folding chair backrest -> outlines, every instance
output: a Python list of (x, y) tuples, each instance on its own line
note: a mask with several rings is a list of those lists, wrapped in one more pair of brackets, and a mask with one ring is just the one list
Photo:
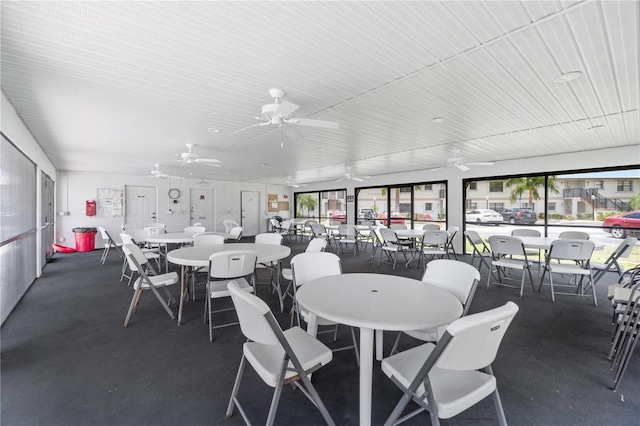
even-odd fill
[(580, 261), (589, 260), (595, 248), (595, 243), (589, 240), (573, 239), (560, 239), (552, 242), (549, 253), (549, 258), (561, 260), (573, 260)]
[(522, 240), (517, 237), (507, 236), (494, 236), (489, 236), (489, 244), (493, 253), (496, 255), (525, 255), (525, 252)]
[(422, 240), (424, 245), (438, 246), (442, 247), (446, 244), (449, 237), (449, 234), (445, 231), (425, 231), (423, 235)]
[(273, 229), (279, 229), (281, 226), (280, 222), (273, 218), (272, 217), (269, 221)]
[[(504, 335), (519, 308), (514, 302), (508, 302), (504, 305), (491, 310), (465, 316), (453, 322), (447, 327), (445, 335), (441, 340), (446, 346), (435, 363), (439, 368), (453, 370), (463, 370), (467, 371), (480, 369), (490, 365), (494, 360)], [(447, 335), (451, 336), (451, 340), (448, 340)]]
[(395, 223), (391, 223), (389, 227), (391, 229), (407, 229), (407, 228), (406, 224)]
[(227, 233), (231, 233), (231, 230), (235, 227), (239, 226), (236, 221), (229, 219), (225, 219), (227, 220), (223, 220), (223, 225), (225, 228), (225, 232)]
[(459, 227), (457, 226), (452, 226), (448, 227), (446, 231), (447, 231), (451, 238), (454, 238), (458, 231), (459, 231)]
[(327, 234), (327, 232), (326, 227), (322, 224), (317, 223), (313, 223), (309, 226), (311, 226), (311, 229), (314, 235), (318, 235)]
[(580, 231), (564, 231), (559, 234), (559, 238), (564, 239), (578, 239), (589, 240), (590, 236), (588, 233)]
[(280, 224), (280, 229), (283, 231), (289, 231), (292, 225), (292, 221), (290, 220), (285, 220)]
[(188, 234), (192, 234), (206, 232), (206, 227), (202, 226), (190, 226), (184, 228), (184, 233)]
[(110, 241), (111, 239), (109, 235), (104, 227), (98, 227), (98, 229), (101, 235), (102, 239)]
[(225, 243), (225, 238), (218, 234), (212, 233), (204, 233), (200, 233), (193, 236), (193, 246), (206, 245), (221, 245)]
[(436, 286), (445, 290), (454, 295), (461, 302), (464, 307), (464, 315), (468, 310), (477, 285), (481, 278), (480, 272), (474, 267), (464, 262), (450, 259), (434, 259), (428, 263), (424, 274), (422, 278), (423, 282)]
[(615, 249), (612, 255), (618, 258), (618, 259), (622, 258), (626, 258), (630, 256), (632, 251), (634, 247), (638, 241), (638, 239), (633, 237), (628, 237)]
[(120, 234), (120, 237), (123, 243), (123, 245), (130, 244), (135, 244), (135, 240), (134, 239), (131, 235), (126, 232), (124, 232)]
[(380, 233), (380, 237), (381, 235), (383, 241), (387, 243), (397, 244), (398, 241), (396, 232), (393, 229), (389, 228), (379, 228)]
[(240, 240), (240, 239), (242, 235), (243, 228), (238, 226), (234, 226), (236, 227), (231, 228), (229, 232), (228, 233), (235, 239)]
[(349, 237), (355, 237), (356, 235), (356, 229), (354, 225), (346, 224), (342, 224), (338, 226), (338, 231), (340, 236)]
[[(470, 230), (466, 230), (465, 233), (466, 236), (472, 246), (481, 245), (484, 250), (486, 246), (483, 240), (477, 232), (477, 231)], [(478, 251), (482, 251), (479, 248)]]
[(232, 250), (212, 254), (209, 259), (209, 274), (211, 278), (216, 278), (225, 279), (243, 277), (253, 273), (256, 267), (257, 255), (256, 251), (244, 250)]
[(317, 252), (313, 253), (301, 253), (293, 257), (290, 262), (292, 272), (293, 282), (298, 287), (311, 280), (327, 276), (341, 275), (342, 271), (340, 259), (337, 255), (327, 252)]
[(511, 233), (511, 236), (523, 236), (540, 237), (541, 235), (540, 231), (539, 231), (535, 229), (522, 228), (518, 229), (514, 229)]
[(263, 233), (261, 234), (257, 234), (255, 237), (255, 243), (258, 244), (262, 244), (281, 245), (282, 243), (282, 235), (278, 234), (270, 233)]
[(239, 320), (242, 333), (250, 340), (263, 344), (270, 345), (275, 345), (280, 343), (271, 325), (265, 315), (270, 315), (270, 309), (266, 303), (255, 295), (241, 289), (235, 281), (231, 281), (226, 285), (229, 291)]
[(146, 243), (147, 235), (143, 229), (138, 229), (132, 228), (134, 229), (127, 229), (125, 233), (131, 236), (137, 245), (138, 244), (142, 244)]
[(138, 266), (142, 267), (142, 266), (148, 262), (148, 260), (140, 248), (135, 244), (123, 244), (123, 251), (125, 255), (129, 265), (130, 269), (135, 272), (141, 272)]
[(327, 240), (324, 238), (313, 238), (308, 244), (305, 250), (305, 253), (323, 252), (327, 244)]
[(435, 231), (440, 230), (440, 226), (437, 224), (427, 224), (423, 225), (422, 229), (426, 231), (428, 230), (431, 231)]

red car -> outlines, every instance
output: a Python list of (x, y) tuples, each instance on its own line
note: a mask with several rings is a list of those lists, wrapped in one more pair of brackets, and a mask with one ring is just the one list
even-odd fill
[(345, 224), (346, 224), (347, 220), (346, 219), (346, 211), (333, 211), (331, 215), (331, 220), (339, 221), (340, 223)]
[(615, 216), (606, 217), (603, 222), (603, 226), (606, 231), (610, 232), (613, 237), (618, 238), (624, 238), (628, 237), (631, 231), (629, 228), (640, 228), (640, 210), (625, 213)]
[[(397, 224), (405, 224), (405, 219), (404, 215), (398, 212), (391, 212), (391, 216), (390, 220), (392, 224), (396, 223)], [(382, 213), (381, 213), (379, 217), (380, 221), (384, 224), (388, 223), (387, 222), (387, 213), (386, 211)]]

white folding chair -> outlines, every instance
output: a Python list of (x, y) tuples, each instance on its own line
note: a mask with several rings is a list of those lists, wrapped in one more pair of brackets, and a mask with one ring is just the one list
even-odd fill
[[(270, 280), (268, 285), (273, 293), (277, 293), (280, 302), (281, 312), (284, 312), (284, 299), (281, 287), (280, 286), (280, 260), (272, 262), (264, 263), (260, 263), (256, 265), (256, 269), (268, 269), (270, 272)], [(283, 235), (271, 233), (263, 233), (255, 236), (255, 243), (259, 244), (282, 245)]]
[[(478, 284), (481, 278), (480, 272), (474, 267), (464, 262), (450, 259), (438, 259), (431, 261), (427, 266), (421, 281), (443, 289), (454, 295), (461, 303), (463, 307), (463, 311), (462, 316), (466, 315), (469, 309), (475, 293)], [(409, 331), (405, 331), (404, 333), (416, 339), (429, 342), (435, 342), (439, 340), (446, 329), (446, 324), (437, 328)], [(396, 352), (402, 333), (399, 333), (390, 354), (391, 356)]]
[[(223, 245), (225, 242), (225, 238), (222, 236), (214, 232), (202, 232), (204, 233), (193, 234), (193, 246), (212, 245)], [(190, 272), (191, 278), (191, 300), (194, 301), (196, 300), (196, 295), (195, 288), (197, 283), (197, 279), (199, 275), (208, 274), (209, 270), (207, 265), (193, 270)]]
[[(559, 239), (552, 242), (549, 251), (547, 255), (538, 290), (542, 287), (544, 279), (546, 273), (549, 272), (549, 277), (552, 299), (555, 303), (555, 294), (581, 296), (585, 296), (588, 289), (591, 289), (594, 305), (597, 305), (597, 300), (594, 281), (590, 266), (590, 259), (593, 253), (595, 245), (593, 241), (581, 239)], [(564, 284), (554, 283), (554, 274), (570, 275), (570, 281)], [(557, 292), (554, 287), (567, 288), (571, 288), (574, 292)], [(585, 286), (583, 283), (585, 277), (589, 279), (589, 284)], [(574, 276), (576, 280), (575, 284), (572, 283)], [(576, 277), (580, 277), (579, 282)]]
[(587, 232), (579, 231), (565, 231), (560, 233), (558, 237), (562, 239), (580, 239), (589, 240), (590, 236)]
[(115, 248), (118, 252), (121, 257), (122, 253), (121, 249), (122, 243), (116, 243), (104, 227), (98, 227), (99, 232), (100, 231), (102, 239), (107, 241), (104, 244), (104, 249), (100, 261), (103, 266), (111, 248)]
[(422, 230), (427, 231), (436, 231), (440, 230), (440, 226), (437, 224), (429, 223), (423, 225)]
[[(509, 301), (505, 305), (491, 310), (463, 317), (451, 323), (437, 344), (427, 343), (383, 359), (381, 366), (383, 372), (405, 393), (384, 425), (396, 425), (424, 411), (429, 412), (432, 425), (440, 425), (439, 418), (448, 419), (454, 417), (492, 394), (500, 425), (506, 426), (506, 419), (491, 366), (495, 359), (504, 335), (518, 310), (518, 305)], [(419, 409), (399, 418), (411, 400), (419, 405)]]
[(413, 250), (412, 243), (411, 241), (400, 241), (397, 236), (395, 230), (388, 228), (379, 228), (380, 234), (383, 241), (383, 246), (379, 247), (380, 251), (378, 266), (380, 266), (382, 255), (384, 252), (387, 256), (389, 261), (393, 266), (393, 271), (395, 269), (398, 253), (402, 253), (406, 262), (408, 262), (407, 254)]
[(223, 225), (225, 229), (225, 233), (231, 233), (231, 230), (235, 227), (239, 227), (240, 225), (234, 220), (229, 219), (225, 219), (224, 221), (223, 219)]
[(329, 245), (329, 250), (331, 250), (331, 240), (330, 235), (325, 226), (325, 225), (318, 223), (313, 223), (309, 226), (311, 226), (312, 233), (313, 235), (313, 239), (322, 239), (326, 240), (328, 245)]
[(447, 253), (453, 253), (455, 259), (457, 260), (457, 254), (455, 250), (454, 243), (456, 236), (459, 231), (459, 227), (457, 226), (450, 226), (447, 230), (449, 237), (446, 244), (446, 249)]
[[(300, 317), (308, 323), (309, 313), (303, 306), (299, 305), (295, 296), (298, 287), (312, 280), (323, 277), (343, 274), (342, 270), (340, 258), (335, 254), (327, 252), (311, 252), (307, 253), (301, 253), (293, 257), (290, 262), (292, 273), (294, 303), (292, 312), (291, 325), (297, 320), (297, 326), (301, 324)], [(333, 326), (333, 341), (337, 339), (338, 324), (332, 321), (319, 317), (317, 318), (318, 326)], [(353, 328), (351, 328), (351, 333), (353, 341), (353, 345), (336, 349), (333, 352), (354, 348), (357, 362), (359, 362), (359, 357), (355, 333)], [(317, 334), (328, 332), (324, 331)]]
[[(327, 244), (327, 240), (323, 238), (313, 238), (308, 244), (305, 250), (305, 253), (309, 253), (322, 252), (326, 249)], [(283, 299), (287, 297), (294, 298), (293, 289), (293, 278), (291, 268), (282, 268), (282, 277), (289, 283), (283, 293)]]
[(185, 234), (189, 234), (194, 235), (194, 234), (206, 232), (206, 227), (202, 226), (187, 226), (189, 227), (185, 227), (183, 231)]
[(212, 299), (217, 299), (230, 297), (230, 293), (226, 285), (231, 281), (235, 281), (239, 288), (248, 292), (255, 292), (255, 279), (254, 274), (257, 257), (256, 251), (242, 250), (231, 250), (212, 254), (209, 259), (209, 271), (207, 285), (207, 294), (205, 306), (205, 323), (208, 317), (210, 341), (213, 341), (213, 330), (238, 324), (238, 321), (219, 324), (214, 326), (212, 322), (212, 314), (227, 311), (233, 310), (233, 308), (227, 308), (212, 310)]
[(230, 234), (230, 236), (229, 240), (232, 241), (238, 241), (242, 238), (242, 234), (243, 228), (239, 226), (236, 226), (232, 228), (226, 233)]
[[(494, 236), (489, 236), (489, 242), (492, 252), (492, 266), (496, 267), (496, 271), (498, 280), (496, 284), (514, 288), (515, 286), (504, 283), (501, 272), (508, 269), (513, 269), (522, 271), (520, 287), (520, 297), (523, 297), (525, 275), (525, 271), (527, 271), (531, 282), (532, 288), (535, 291), (530, 265), (522, 240), (517, 237), (507, 236)], [(487, 289), (489, 289), (491, 278), (494, 272), (490, 271), (487, 280)]]
[[(422, 237), (420, 251), (420, 265), (426, 267), (427, 262), (434, 259), (448, 257), (448, 253), (446, 248), (448, 243), (449, 235), (446, 231), (439, 231), (425, 231)], [(426, 259), (428, 255), (430, 258)]]
[(337, 240), (340, 254), (344, 252), (343, 247), (351, 244), (353, 252), (354, 257), (359, 253), (358, 248), (358, 238), (356, 229), (355, 225), (347, 224), (342, 224), (338, 226), (338, 231), (340, 238)]
[(267, 425), (273, 425), (283, 386), (288, 383), (302, 391), (318, 409), (328, 425), (335, 425), (330, 415), (311, 382), (309, 375), (330, 362), (333, 356), (331, 350), (299, 327), (293, 327), (283, 331), (266, 303), (254, 295), (245, 292), (234, 282), (230, 282), (227, 287), (236, 309), (242, 332), (249, 340), (243, 345), (242, 356), (226, 414), (227, 418), (232, 416), (236, 405), (247, 425), (251, 423), (240, 403), (238, 395), (247, 360), (266, 385), (275, 388), (266, 422)]
[[(141, 251), (145, 256), (148, 260), (154, 260), (159, 271), (160, 268), (160, 256), (157, 250), (141, 247)], [(131, 282), (134, 275), (134, 271), (131, 271), (128, 267), (129, 263), (125, 256), (120, 280), (121, 282), (124, 278), (128, 278), (128, 285), (131, 285)], [(134, 231), (129, 229), (129, 231), (121, 233), (120, 237), (124, 245), (129, 244), (134, 244), (140, 247), (138, 243), (129, 232)], [(126, 275), (128, 268), (130, 272), (130, 275)]]
[[(179, 275), (175, 272), (156, 275), (152, 267), (148, 264), (149, 260), (138, 246), (134, 244), (124, 244), (123, 250), (128, 260), (131, 271), (137, 272), (139, 276), (134, 283), (134, 294), (126, 317), (124, 323), (124, 327), (128, 327), (132, 315), (137, 309), (143, 291), (147, 290), (151, 290), (162, 305), (171, 318), (175, 320), (175, 315), (169, 307), (170, 304), (175, 304), (175, 300), (166, 287), (179, 283)], [(162, 289), (167, 297), (167, 301), (165, 302), (157, 289)]]
[(622, 241), (610, 256), (606, 259), (604, 263), (597, 263), (591, 262), (591, 268), (593, 272), (595, 269), (594, 278), (594, 283), (597, 283), (608, 271), (614, 271), (618, 274), (618, 278), (620, 278), (626, 269), (618, 262), (621, 260), (629, 257), (638, 241), (637, 238), (629, 237)]
[(484, 241), (476, 231), (470, 230), (464, 231), (464, 233), (473, 250), (472, 256), (470, 264), (473, 265), (476, 258), (479, 258), (478, 270), (481, 270), (483, 264), (486, 265), (488, 270), (491, 271), (491, 267), (489, 262), (492, 258), (492, 254), (490, 250)]

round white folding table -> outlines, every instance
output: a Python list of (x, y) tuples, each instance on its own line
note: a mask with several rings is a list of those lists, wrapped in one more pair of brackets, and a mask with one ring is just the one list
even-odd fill
[(290, 255), (291, 251), (290, 247), (282, 245), (246, 243), (227, 243), (219, 245), (202, 245), (190, 247), (186, 247), (170, 251), (167, 255), (167, 261), (181, 266), (181, 290), (178, 317), (178, 323), (181, 324), (184, 300), (186, 292), (186, 268), (194, 268), (205, 267), (209, 265), (209, 258), (212, 254), (220, 252), (236, 250), (249, 250), (257, 252), (257, 263), (267, 263), (280, 261)]
[[(168, 249), (168, 244), (187, 244), (192, 242), (194, 233), (192, 232), (174, 232), (170, 233), (159, 234), (147, 237), (146, 242), (154, 244), (159, 244), (161, 250), (164, 246), (165, 267), (165, 271), (169, 270), (168, 269), (168, 263), (167, 259)], [(231, 235), (227, 233), (217, 232), (215, 233), (222, 236), (226, 239), (224, 240), (231, 238)]]
[(460, 317), (463, 311), (462, 305), (456, 297), (446, 291), (417, 280), (393, 275), (357, 273), (324, 277), (307, 282), (297, 290), (297, 301), (311, 313), (309, 317), (308, 332), (315, 336), (317, 332), (317, 317), (324, 318), (338, 323), (360, 328), (360, 425), (367, 425), (371, 424), (372, 382), (374, 330), (378, 333), (377, 351), (380, 359), (382, 352), (382, 331), (401, 331), (425, 329), (447, 324)]

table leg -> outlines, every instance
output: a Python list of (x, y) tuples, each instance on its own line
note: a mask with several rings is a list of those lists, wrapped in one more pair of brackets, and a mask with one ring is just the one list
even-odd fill
[(382, 361), (383, 357), (383, 330), (377, 330), (375, 331), (376, 353), (376, 360), (381, 361)]
[(180, 288), (180, 298), (178, 314), (178, 323), (180, 326), (182, 317), (184, 300), (186, 292), (185, 290), (186, 280), (185, 278), (186, 274), (186, 266), (182, 264), (181, 268), (181, 272), (180, 277), (181, 281)]
[(359, 390), (360, 420), (359, 425), (371, 425), (372, 388), (373, 353), (373, 347), (374, 329), (360, 328), (360, 367)]

